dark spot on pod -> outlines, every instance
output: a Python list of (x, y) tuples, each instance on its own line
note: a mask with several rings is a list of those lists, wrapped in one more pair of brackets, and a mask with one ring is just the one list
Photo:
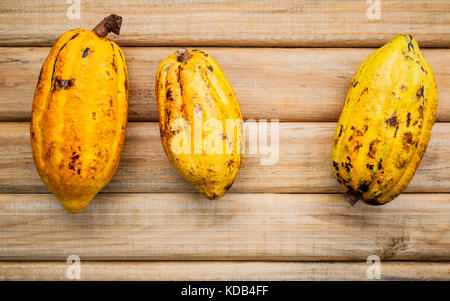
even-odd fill
[(366, 193), (369, 189), (370, 184), (364, 183), (360, 185), (359, 190), (360, 191), (363, 193)]
[(128, 92), (129, 88), (129, 84), (128, 79), (126, 76), (124, 81), (125, 91)]
[(113, 100), (111, 97), (109, 101), (111, 108), (113, 105)]
[(212, 199), (216, 199), (218, 196), (216, 193), (213, 193)]
[(397, 124), (394, 134), (394, 138), (396, 138), (398, 131), (399, 126)]
[(106, 69), (106, 73), (109, 78), (110, 74)]
[(398, 124), (397, 119), (397, 117), (394, 112), (394, 115), (390, 118), (385, 121), (386, 123), (387, 124), (392, 127), (396, 127)]
[(166, 122), (167, 126), (169, 126), (170, 116), (170, 110), (167, 108), (165, 108)]
[(413, 137), (411, 132), (406, 132), (403, 136), (403, 141), (408, 144), (413, 144)]
[(212, 73), (213, 71), (213, 67), (212, 66), (208, 66), (208, 68)]
[(410, 132), (405, 132), (402, 138), (403, 149), (408, 152), (410, 149), (410, 145), (414, 144), (413, 137), (412, 133)]
[(419, 118), (422, 119), (423, 119), (424, 115), (424, 109), (423, 105), (420, 105), (418, 109), (419, 114)]
[(234, 164), (234, 160), (232, 159), (227, 162), (227, 167), (229, 167), (229, 168)]
[(96, 112), (92, 112), (91, 116), (93, 120), (96, 120)]
[(374, 166), (375, 165), (367, 164), (366, 163), (366, 167), (371, 170), (373, 170)]
[(359, 142), (357, 142), (356, 147), (355, 145), (354, 150), (355, 152), (359, 150), (362, 146), (363, 145)]
[(367, 131), (368, 129), (368, 125), (365, 125), (364, 128), (363, 136)]
[(117, 73), (117, 68), (114, 58), (111, 62), (111, 65), (114, 71)]
[(343, 126), (341, 123), (340, 127), (340, 131), (338, 135), (338, 137), (341, 137), (343, 130)]
[(38, 85), (40, 83), (42, 76), (42, 71), (43, 73), (42, 69), (43, 68), (41, 68), (38, 79)]
[(369, 146), (369, 150), (367, 155), (371, 158), (374, 159), (374, 156), (376, 152), (376, 144), (381, 140), (376, 139), (372, 141)]
[(409, 111), (407, 114), (406, 127), (409, 127), (410, 125), (411, 118), (411, 114)]
[(408, 162), (407, 160), (398, 160), (396, 163), (397, 170), (398, 169), (404, 169), (405, 165), (406, 166)]
[(368, 88), (367, 87), (365, 88), (364, 89), (361, 93), (357, 101), (358, 103), (362, 97), (368, 93)]
[(354, 87), (356, 87), (357, 86), (359, 82), (357, 81), (356, 81), (351, 85)]
[(371, 205), (378, 206), (383, 204), (379, 203), (377, 199), (373, 198), (374, 199), (363, 200), (366, 204)]
[(58, 90), (62, 89), (63, 90), (67, 90), (74, 85), (74, 79), (67, 79), (56, 78), (54, 83), (53, 90)]
[(221, 140), (226, 140), (226, 138), (227, 138), (225, 134), (223, 134), (221, 138), (223, 139)]
[(166, 99), (170, 101), (173, 101), (172, 90), (169, 88), (166, 93)]
[(80, 155), (75, 152), (73, 152), (71, 158), (71, 162), (69, 162), (69, 169), (75, 171), (75, 165), (80, 156)]
[(353, 189), (353, 187), (346, 185), (347, 190), (346, 194), (353, 199), (357, 200), (358, 199), (362, 199), (362, 193), (360, 191)]
[(89, 47), (86, 47), (84, 51), (83, 50), (82, 58), (84, 58), (88, 55), (89, 51)]
[(427, 74), (427, 72), (422, 65), (420, 67), (423, 72)]
[(353, 164), (352, 166), (351, 161), (349, 157), (347, 157), (349, 161), (350, 162), (343, 163), (343, 167), (347, 170), (348, 174), (351, 170), (352, 167), (353, 169)]
[(406, 86), (402, 85), (401, 86), (401, 90), (405, 91), (407, 89)]
[(79, 176), (81, 172), (81, 169), (78, 169), (77, 172)]
[(337, 171), (339, 170), (339, 164), (337, 162), (333, 161), (332, 164), (333, 164), (333, 168)]
[(381, 157), (378, 163), (378, 167), (377, 165), (379, 171), (380, 170), (382, 169), (382, 160)]
[(74, 39), (75, 38), (79, 35), (79, 33), (75, 33), (77, 34), (73, 35), (69, 41)]
[(409, 36), (408, 49), (408, 51), (414, 51), (414, 47), (412, 42), (413, 38), (410, 34)]
[(424, 86), (421, 86), (421, 89), (420, 87), (416, 94), (417, 98), (421, 98), (424, 97)]

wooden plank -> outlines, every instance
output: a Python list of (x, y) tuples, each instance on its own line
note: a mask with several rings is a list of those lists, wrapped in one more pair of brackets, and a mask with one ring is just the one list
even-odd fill
[[(261, 159), (270, 157), (267, 155), (250, 154), (247, 147), (243, 165), (234, 184), (230, 191), (244, 193), (256, 193), (260, 192), (279, 193), (333, 193), (342, 191), (333, 174), (330, 161), (331, 143), (337, 123), (284, 123), (279, 123), (279, 156), (274, 165), (261, 165)], [(103, 192), (194, 192), (194, 188), (177, 174), (170, 164), (163, 150), (160, 140), (158, 123), (130, 123), (127, 129), (127, 134), (119, 168), (110, 184), (104, 188)], [(31, 153), (28, 123), (0, 123), (0, 193), (48, 192), (35, 170)], [(434, 127), (428, 149), (420, 166), (408, 188), (407, 192), (450, 192), (450, 163), (448, 159), (450, 123), (437, 123)]]
[(369, 255), (376, 255), (385, 260), (450, 260), (450, 254), (450, 194), (403, 194), (397, 200), (384, 206), (370, 206), (360, 203), (352, 207), (345, 201), (342, 195), (330, 194), (230, 194), (218, 201), (209, 201), (196, 194), (100, 194), (81, 214), (73, 215), (66, 212), (52, 195), (42, 194), (21, 194), (7, 195), (1, 194), (0, 199), (0, 260), (66, 260), (69, 255), (77, 255), (83, 260), (300, 260), (366, 260)]
[(222, 46), (277, 46), (286, 47), (311, 46), (344, 47), (379, 46), (399, 33), (408, 33), (416, 36), (423, 45), (437, 47), (450, 47), (450, 21), (448, 17), (450, 11), (450, 3), (446, 0), (416, 0), (412, 1), (382, 0), (379, 19), (369, 18), (368, 10), (371, 5), (363, 1), (355, 0), (335, 1), (331, 0), (315, 1), (278, 1), (274, 0), (252, 1), (206, 1), (200, 0), (154, 1), (150, 2), (117, 0), (106, 3), (99, 1), (81, 1), (80, 20), (66, 14), (71, 5), (64, 1), (50, 2), (43, 0), (28, 0), (24, 1), (4, 0), (0, 2), (0, 45), (49, 45), (65, 31), (75, 28), (92, 28), (108, 14), (113, 12), (122, 16), (124, 20), (120, 38), (114, 37), (121, 45), (199, 45)]
[[(245, 119), (279, 119), (285, 121), (337, 121), (352, 77), (360, 64), (374, 49), (311, 49), (245, 48), (207, 48), (203, 50), (213, 55), (221, 65), (231, 84), (238, 98)], [(49, 52), (49, 48), (8, 48), (0, 48), (0, 121), (29, 121), (31, 114), (31, 105), (37, 80), (41, 66)], [(158, 121), (158, 116), (154, 88), (155, 73), (160, 62), (176, 48), (147, 48), (125, 47), (124, 51), (127, 61), (130, 79), (129, 120), (136, 121)], [(434, 71), (438, 86), (439, 102), (437, 121), (450, 121), (450, 77), (450, 49), (424, 49), (424, 54)]]
[[(244, 262), (240, 261), (228, 262), (201, 261), (173, 262), (130, 261), (94, 262), (81, 262), (80, 280), (89, 281), (269, 281), (330, 280), (345, 281), (352, 280), (365, 281), (370, 280), (367, 276), (367, 270), (371, 265), (363, 262)], [(69, 265), (64, 262), (0, 262), (0, 280), (31, 281), (63, 281), (71, 280), (66, 276)], [(382, 262), (380, 280), (414, 280), (419, 281), (442, 280), (450, 280), (450, 262)]]

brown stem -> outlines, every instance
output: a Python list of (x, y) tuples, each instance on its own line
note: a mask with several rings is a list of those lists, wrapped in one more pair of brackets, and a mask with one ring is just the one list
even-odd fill
[(122, 24), (122, 17), (119, 16), (114, 14), (111, 14), (111, 15), (103, 19), (93, 30), (98, 36), (102, 38), (106, 36), (111, 32), (115, 33), (115, 34), (119, 35), (121, 26)]
[(177, 57), (178, 61), (179, 62), (183, 62), (188, 60), (193, 57), (192, 56), (188, 51), (187, 49), (180, 49), (182, 50), (177, 50), (175, 53)]
[(347, 202), (352, 206), (353, 206), (361, 199), (357, 196), (356, 196), (352, 193), (348, 192), (347, 191), (344, 195)]

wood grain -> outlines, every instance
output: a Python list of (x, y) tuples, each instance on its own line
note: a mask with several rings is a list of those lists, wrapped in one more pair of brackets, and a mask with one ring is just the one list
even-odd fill
[(79, 215), (68, 214), (51, 194), (21, 194), (9, 195), (1, 194), (0, 199), (0, 260), (65, 260), (70, 255), (78, 255), (84, 260), (286, 260), (366, 260), (369, 255), (377, 255), (384, 260), (450, 260), (450, 229), (448, 223), (450, 216), (450, 194), (404, 194), (394, 201), (384, 206), (370, 206), (360, 203), (351, 208), (341, 194), (229, 194), (219, 201), (209, 201), (196, 194), (101, 194)]
[[(337, 123), (296, 123), (282, 122), (279, 126), (279, 156), (274, 165), (262, 165), (261, 158), (268, 158), (269, 155), (250, 154), (247, 146), (243, 165), (234, 184), (230, 191), (244, 193), (266, 192), (271, 193), (333, 193), (342, 191), (333, 174), (330, 160), (332, 139)], [(160, 140), (158, 123), (129, 123), (119, 168), (111, 182), (104, 188), (102, 192), (195, 192), (194, 188), (177, 174), (170, 164), (163, 150)], [(0, 193), (48, 192), (38, 175), (33, 164), (29, 136), (29, 123), (0, 123)], [(408, 188), (407, 192), (450, 192), (450, 163), (448, 159), (450, 123), (438, 123), (434, 126), (428, 149), (420, 166)]]
[(398, 34), (407, 33), (414, 35), (424, 46), (441, 47), (450, 47), (450, 18), (450, 3), (446, 0), (415, 0), (409, 1), (383, 0), (381, 4), (381, 14), (379, 19), (369, 19), (367, 12), (370, 5), (366, 1), (354, 0), (334, 1), (330, 0), (314, 1), (277, 1), (273, 0), (253, 1), (225, 1), (221, 0), (209, 1), (198, 0), (192, 1), (181, 0), (171, 1), (109, 1), (107, 5), (102, 1), (81, 1), (81, 18), (70, 20), (66, 13), (70, 5), (63, 1), (28, 0), (24, 1), (4, 0), (0, 2), (0, 45), (50, 45), (65, 31), (75, 28), (92, 28), (109, 13), (115, 13), (122, 16), (124, 20), (120, 38), (113, 37), (122, 45), (190, 45), (233, 46), (268, 46), (287, 47), (310, 46), (327, 47), (380, 46)]
[[(337, 121), (345, 99), (353, 75), (361, 63), (374, 49), (323, 49), (205, 48), (220, 63), (238, 98), (244, 119), (279, 119), (283, 121)], [(36, 47), (32, 48), (9, 48), (0, 48), (0, 121), (29, 121), (35, 87), (41, 66), (49, 52), (49, 48)], [(160, 62), (177, 48), (147, 48), (125, 47), (124, 51), (129, 71), (130, 84), (129, 121), (158, 121), (158, 116), (154, 88), (155, 73)], [(450, 49), (424, 49), (424, 54), (433, 69), (437, 81), (439, 100), (437, 121), (450, 121), (450, 69), (448, 63), (450, 59)]]
[[(368, 281), (367, 270), (371, 265), (364, 262), (270, 262), (252, 261), (248, 262), (236, 261), (232, 262), (202, 261), (173, 262), (169, 261), (160, 262), (142, 261), (104, 261), (96, 262), (81, 262), (81, 280), (86, 281), (211, 281), (266, 281), (331, 280), (346, 281), (351, 280)], [(397, 262), (381, 262), (381, 280), (415, 280), (419, 281), (442, 280), (450, 280), (450, 262), (410, 262), (399, 261)], [(70, 265), (64, 262), (54, 262), (0, 262), (0, 280), (57, 281), (66, 281), (70, 280), (66, 275), (67, 269)]]

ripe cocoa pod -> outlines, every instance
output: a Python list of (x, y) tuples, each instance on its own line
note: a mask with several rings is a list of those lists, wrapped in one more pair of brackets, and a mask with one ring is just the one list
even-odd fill
[(66, 210), (72, 213), (77, 213), (84, 209), (100, 190), (111, 180), (118, 166), (126, 129), (128, 104), (128, 75), (124, 56), (120, 48), (106, 36), (110, 31), (119, 34), (122, 19), (118, 16), (112, 15), (104, 19), (93, 31), (81, 29), (72, 30), (65, 33), (55, 43), (42, 67), (33, 101), (31, 125), (31, 145), (35, 165), (42, 180), (53, 194), (57, 197)]
[(332, 167), (339, 183), (345, 190), (351, 205), (360, 200), (372, 205), (382, 205), (396, 198), (408, 185), (420, 163), (427, 146), (435, 119), (437, 107), (437, 89), (433, 72), (420, 51), (417, 41), (411, 35), (400, 35), (370, 55), (362, 64), (354, 76), (340, 117), (334, 137), (332, 155)]
[(201, 51), (195, 50), (189, 51), (183, 50), (171, 55), (160, 64), (156, 79), (156, 94), (158, 102), (160, 132), (162, 144), (170, 162), (178, 173), (208, 199), (216, 199), (222, 197), (231, 186), (240, 168), (243, 158), (243, 130), (242, 117), (237, 100), (230, 85), (218, 64), (211, 56)]

